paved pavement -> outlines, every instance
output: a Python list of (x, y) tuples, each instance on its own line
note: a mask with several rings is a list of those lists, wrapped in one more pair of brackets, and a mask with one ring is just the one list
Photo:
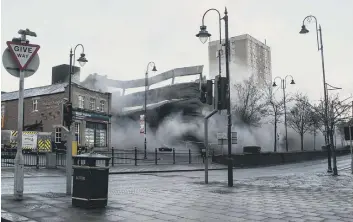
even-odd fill
[(340, 174), (337, 178), (322, 172), (326, 169), (326, 161), (315, 161), (306, 163), (248, 169), (234, 170), (234, 188), (227, 187), (226, 170), (210, 171), (209, 184), (204, 184), (203, 172), (150, 173), (122, 175), (111, 175), (109, 185), (109, 200), (107, 208), (102, 210), (85, 210), (71, 207), (71, 198), (62, 194), (65, 190), (65, 177), (57, 177), (26, 178), (25, 200), (21, 202), (13, 201), (11, 195), (13, 188), (13, 178), (2, 178), (2, 215), (8, 218), (17, 216), (17, 220), (28, 221), (218, 221), (353, 221), (353, 177), (350, 173), (349, 165), (350, 161), (349, 156), (338, 158)]

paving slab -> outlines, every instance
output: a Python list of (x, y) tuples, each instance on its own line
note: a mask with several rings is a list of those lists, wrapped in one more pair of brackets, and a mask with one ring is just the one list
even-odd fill
[(13, 188), (13, 179), (3, 177), (2, 184), (1, 217), (10, 221), (86, 221), (90, 222), (99, 221), (195, 221), (323, 221), (353, 221), (353, 176), (349, 170), (339, 172), (339, 176), (335, 177), (325, 173), (301, 172), (286, 173), (288, 168), (279, 167), (284, 170), (273, 174), (267, 169), (254, 169), (234, 172), (234, 187), (227, 187), (226, 170), (218, 170), (210, 172), (209, 184), (203, 184), (203, 172), (147, 173), (124, 175), (111, 175), (109, 182), (109, 198), (108, 205), (105, 209), (86, 210), (71, 206), (71, 197), (64, 194), (65, 188), (65, 181), (63, 177), (31, 178), (26, 178), (25, 197), (23, 201), (15, 201), (11, 195)]

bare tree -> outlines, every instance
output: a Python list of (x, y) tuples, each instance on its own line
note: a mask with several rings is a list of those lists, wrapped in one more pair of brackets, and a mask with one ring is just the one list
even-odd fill
[[(338, 94), (331, 96), (328, 100), (328, 117), (327, 119), (329, 127), (331, 145), (333, 145), (333, 130), (336, 125), (349, 116), (349, 111), (351, 107), (350, 102), (345, 102), (350, 98), (343, 100), (340, 99)], [(319, 105), (313, 106), (313, 109), (317, 115), (318, 119), (319, 117), (322, 124), (326, 119), (325, 114), (325, 106), (324, 101), (320, 101)]]
[(267, 100), (267, 109), (268, 113), (267, 115), (272, 119), (268, 122), (274, 125), (274, 152), (277, 152), (277, 135), (278, 123), (280, 123), (280, 118), (284, 113), (284, 98), (280, 99), (279, 101), (275, 99), (275, 92), (271, 83), (270, 83), (266, 85), (264, 92), (266, 96)]
[(280, 118), (283, 114), (284, 112), (283, 106), (284, 102), (283, 100), (278, 102), (274, 100), (270, 100), (269, 102), (270, 112), (269, 110), (269, 115), (273, 117), (273, 122), (272, 122), (274, 126), (274, 152), (277, 152), (277, 128), (279, 121), (280, 123)]
[(304, 148), (304, 134), (310, 129), (311, 125), (310, 119), (311, 117), (312, 111), (311, 106), (309, 102), (308, 97), (301, 94), (297, 94), (295, 97), (295, 103), (294, 107), (290, 110), (290, 113), (288, 117), (288, 124), (290, 128), (291, 128), (299, 134), (301, 139), (301, 149), (303, 152)]
[(255, 81), (253, 77), (248, 78), (250, 79), (244, 81), (243, 83), (239, 83), (234, 85), (237, 99), (234, 106), (232, 108), (232, 114), (238, 117), (241, 122), (247, 125), (257, 127), (261, 125), (261, 118), (267, 115), (268, 111), (267, 108), (268, 108), (266, 99), (262, 89), (260, 85)]
[(349, 111), (351, 107), (350, 101), (346, 101), (351, 98), (343, 100), (340, 99), (339, 94), (335, 94), (337, 95), (332, 95), (328, 100), (328, 115), (327, 119), (326, 119), (325, 112), (325, 105), (324, 101), (322, 101), (316, 106), (314, 108), (315, 111), (321, 119), (322, 123), (326, 120), (327, 120), (328, 124), (329, 137), (330, 141), (330, 146), (332, 151), (333, 163), (333, 175), (338, 175), (337, 168), (336, 160), (336, 156), (334, 144), (334, 132), (335, 126), (339, 123), (345, 118), (349, 116)]
[[(316, 137), (318, 132), (320, 132), (324, 133), (324, 127), (323, 129), (324, 124), (319, 115), (312, 109), (312, 112), (310, 114), (310, 126), (309, 131), (314, 137), (314, 149), (315, 151), (316, 143)], [(311, 108), (314, 107), (313, 105)]]

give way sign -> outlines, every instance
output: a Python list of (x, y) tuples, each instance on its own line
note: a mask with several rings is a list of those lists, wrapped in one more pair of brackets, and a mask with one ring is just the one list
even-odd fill
[(17, 64), (19, 69), (22, 70), (26, 69), (26, 68), (33, 58), (37, 53), (40, 47), (39, 45), (29, 44), (15, 42), (7, 41), (7, 44), (10, 51), (13, 56), (13, 57)]

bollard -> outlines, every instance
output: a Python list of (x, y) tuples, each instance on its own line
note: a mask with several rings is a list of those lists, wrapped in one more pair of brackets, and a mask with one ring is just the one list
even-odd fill
[(175, 148), (173, 148), (173, 164), (175, 164)]
[(157, 165), (157, 148), (155, 148), (155, 165)]
[(134, 156), (135, 166), (137, 166), (137, 147), (135, 147), (134, 152)]
[(113, 167), (114, 165), (114, 147), (112, 147), (112, 153), (111, 151), (112, 159), (112, 163), (111, 163)]
[(36, 169), (39, 169), (39, 151), (37, 146), (36, 159)]
[(191, 150), (189, 148), (189, 164), (191, 164)]

